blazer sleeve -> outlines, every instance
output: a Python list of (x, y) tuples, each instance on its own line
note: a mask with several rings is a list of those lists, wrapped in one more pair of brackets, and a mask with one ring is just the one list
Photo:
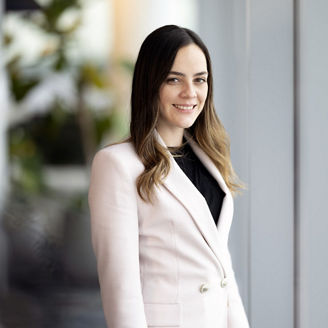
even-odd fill
[(227, 269), (227, 274), (229, 278), (228, 281), (228, 328), (249, 328), (249, 324), (248, 321), (239, 291), (234, 272), (232, 265), (231, 257), (230, 252), (227, 245), (225, 248), (225, 256), (228, 262)]
[(90, 184), (88, 198), (91, 217), (91, 229), (92, 243), (97, 260), (98, 275), (104, 312), (108, 328), (147, 328), (141, 286), (139, 264), (139, 241), (136, 190), (135, 182), (124, 160), (120, 160), (110, 148), (99, 150), (92, 161)]

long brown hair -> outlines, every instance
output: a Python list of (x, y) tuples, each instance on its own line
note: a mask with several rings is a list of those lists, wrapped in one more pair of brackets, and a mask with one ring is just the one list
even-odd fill
[(211, 159), (219, 170), (231, 192), (234, 193), (242, 187), (231, 165), (229, 138), (215, 111), (213, 100), (213, 82), (211, 62), (208, 50), (198, 35), (189, 29), (173, 25), (166, 25), (155, 30), (146, 38), (141, 46), (135, 66), (133, 75), (131, 99), (131, 109), (130, 138), (138, 155), (143, 163), (145, 168), (143, 172), (137, 179), (137, 189), (141, 198), (146, 201), (151, 201), (153, 188), (160, 185), (169, 172), (170, 168), (170, 158), (168, 152), (157, 140), (155, 130), (159, 116), (159, 90), (169, 73), (179, 49), (190, 44), (196, 44), (203, 52), (206, 58), (208, 75), (208, 94), (202, 111), (192, 126), (187, 130), (191, 136)]

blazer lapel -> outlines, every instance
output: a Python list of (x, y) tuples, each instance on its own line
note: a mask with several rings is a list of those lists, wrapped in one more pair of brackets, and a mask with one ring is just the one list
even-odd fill
[(220, 214), (218, 221), (218, 225), (217, 227), (220, 237), (219, 235), (221, 241), (226, 242), (228, 241), (228, 237), (232, 221), (233, 215), (233, 199), (231, 193), (224, 180), (220, 172), (211, 160), (203, 150), (198, 146), (196, 142), (192, 140), (192, 139), (186, 131), (185, 136), (194, 152), (208, 170), (216, 180), (223, 191), (225, 192), (226, 196), (224, 197)]
[[(218, 227), (216, 226), (206, 201), (202, 195), (181, 169), (169, 152), (171, 168), (169, 173), (164, 181), (164, 185), (182, 204), (190, 214), (202, 235), (219, 262), (220, 262), (220, 244), (227, 241), (227, 235), (230, 227), (229, 222), (231, 223), (232, 209), (232, 201), (230, 192), (225, 184), (221, 175), (208, 157), (200, 148), (196, 143), (192, 141), (188, 135), (186, 134), (187, 139), (195, 153), (218, 182), (221, 188), (227, 194), (224, 198), (218, 224)], [(162, 146), (166, 147), (165, 143), (156, 130), (157, 138)]]

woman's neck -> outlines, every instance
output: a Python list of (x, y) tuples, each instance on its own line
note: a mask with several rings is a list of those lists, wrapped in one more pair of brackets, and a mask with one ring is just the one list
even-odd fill
[(162, 129), (159, 127), (158, 126), (157, 130), (167, 147), (178, 147), (182, 145), (183, 139), (184, 129), (172, 129), (174, 130), (168, 129)]

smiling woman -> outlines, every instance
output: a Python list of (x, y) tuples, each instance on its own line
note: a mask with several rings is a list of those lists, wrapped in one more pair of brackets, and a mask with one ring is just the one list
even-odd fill
[(236, 282), (228, 248), (228, 237), (233, 215), (233, 204), (232, 193), (240, 187), (231, 165), (228, 137), (216, 114), (213, 103), (211, 62), (207, 48), (193, 31), (173, 25), (166, 25), (152, 32), (142, 44), (135, 67), (132, 84), (130, 138), (120, 143), (108, 146), (98, 152), (93, 160), (89, 193), (93, 247), (96, 252), (103, 305), (108, 327), (115, 328), (177, 327), (184, 328), (249, 328), (248, 323)]

